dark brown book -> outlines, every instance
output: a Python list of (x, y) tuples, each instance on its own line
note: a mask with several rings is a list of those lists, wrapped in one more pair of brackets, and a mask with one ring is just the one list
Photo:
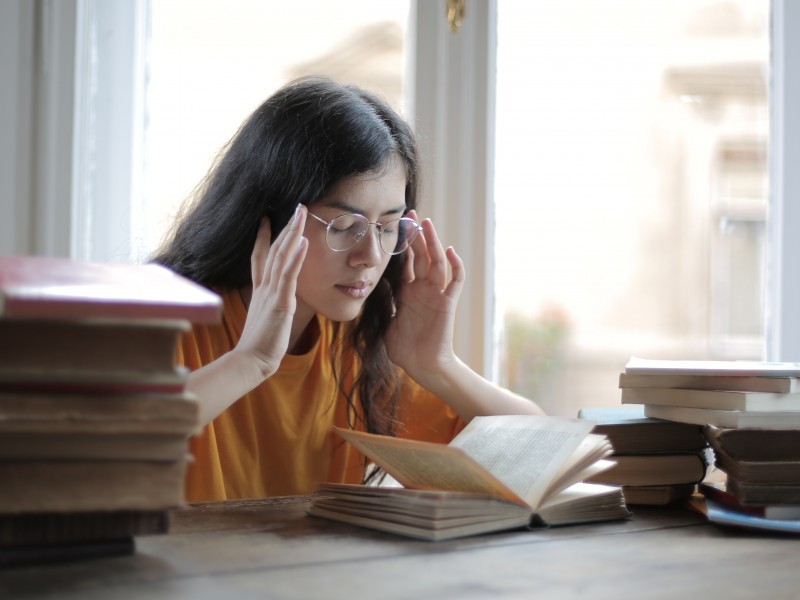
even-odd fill
[(728, 476), (726, 483), (727, 491), (731, 492), (742, 504), (749, 505), (796, 505), (800, 504), (800, 485), (784, 485), (750, 484), (741, 482), (730, 476)]
[(71, 434), (130, 433), (165, 434), (180, 434), (189, 435), (197, 431), (199, 408), (195, 397), (187, 393), (177, 394), (46, 394), (0, 393), (0, 436), (9, 433)]
[(594, 433), (606, 435), (614, 448), (615, 454), (649, 452), (669, 452), (695, 450), (701, 449), (707, 446), (707, 442), (703, 435), (702, 426), (644, 417), (644, 407), (636, 405), (582, 408), (578, 414), (579, 418), (586, 419), (595, 422)]
[(162, 461), (173, 461), (185, 459), (188, 452), (188, 435), (184, 433), (154, 433), (150, 432), (128, 433), (113, 432), (109, 433), (90, 431), (75, 433), (54, 433), (50, 431), (29, 432), (3, 431), (0, 435), (0, 461), (50, 460), (55, 459), (81, 461), (85, 460)]
[(0, 319), (0, 382), (50, 382), (62, 380), (74, 382), (98, 377), (98, 373), (105, 373), (106, 380), (134, 380), (143, 376), (176, 376), (176, 349), (181, 334), (189, 330), (190, 324), (185, 320), (104, 320)]
[(184, 501), (183, 491), (186, 461), (52, 461), (0, 461), (0, 481), (2, 485), (0, 496), (0, 513), (86, 512), (99, 511), (146, 511), (161, 510), (181, 505)]
[(723, 428), (709, 425), (704, 428), (704, 434), (713, 448), (721, 450), (733, 459), (747, 461), (800, 461), (800, 429), (729, 428)]
[(16, 392), (62, 394), (133, 394), (156, 393), (182, 393), (186, 387), (189, 371), (182, 367), (177, 366), (167, 371), (147, 372), (124, 370), (95, 369), (90, 367), (71, 370), (50, 371), (41, 369), (24, 371), (3, 369), (0, 365), (0, 393)]
[(668, 505), (688, 499), (694, 492), (697, 486), (693, 483), (685, 483), (683, 484), (649, 485), (650, 486), (631, 486), (627, 485), (622, 487), (626, 504), (631, 505)]
[(722, 449), (715, 449), (715, 465), (729, 476), (744, 484), (800, 485), (800, 461), (747, 461), (732, 458)]

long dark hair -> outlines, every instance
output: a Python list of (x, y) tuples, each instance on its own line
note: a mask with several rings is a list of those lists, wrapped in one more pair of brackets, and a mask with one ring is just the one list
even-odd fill
[[(417, 153), (413, 134), (407, 123), (383, 99), (365, 90), (316, 77), (297, 80), (280, 89), (254, 111), (223, 150), (172, 233), (153, 260), (201, 284), (217, 290), (239, 289), (251, 283), (250, 257), (261, 217), (269, 216), (273, 238), (285, 227), (299, 203), (309, 205), (321, 198), (334, 183), (348, 176), (382, 172), (397, 155), (403, 161), (406, 173), (406, 210), (417, 208)], [(396, 429), (395, 414), (399, 392), (396, 367), (388, 360), (383, 341), (395, 307), (405, 256), (393, 255), (381, 280), (365, 302), (359, 317), (353, 323), (336, 326), (336, 343), (331, 346), (331, 358), (340, 388), (348, 397), (351, 419), (362, 420), (368, 431), (392, 435)], [(349, 342), (356, 353), (356, 363), (343, 364), (337, 346)], [(355, 374), (353, 389), (344, 389), (343, 382), (348, 371)]]

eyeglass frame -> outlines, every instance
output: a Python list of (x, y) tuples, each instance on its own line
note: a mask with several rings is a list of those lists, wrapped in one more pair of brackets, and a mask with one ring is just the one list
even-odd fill
[[(382, 252), (390, 256), (394, 256), (402, 254), (410, 247), (411, 243), (416, 236), (423, 231), (421, 224), (414, 219), (405, 216), (393, 219), (385, 224), (378, 222), (371, 222), (363, 215), (356, 213), (345, 213), (338, 215), (328, 222), (312, 212), (308, 211), (307, 214), (313, 217), (318, 221), (326, 226), (325, 239), (327, 247), (332, 251), (337, 252), (346, 252), (351, 250), (357, 246), (366, 236), (366, 229), (363, 236), (359, 239), (351, 246), (345, 249), (336, 249), (332, 248), (328, 240), (328, 235), (335, 220), (342, 217), (353, 216), (362, 218), (366, 220), (368, 225), (374, 225), (378, 233), (378, 244)], [(415, 227), (415, 233), (404, 249), (398, 252), (387, 252), (381, 242), (382, 236), (386, 226), (396, 221), (405, 221), (413, 223)]]

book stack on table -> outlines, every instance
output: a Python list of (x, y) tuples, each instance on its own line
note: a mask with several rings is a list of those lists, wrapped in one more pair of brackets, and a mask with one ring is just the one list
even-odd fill
[(592, 432), (606, 435), (615, 451), (610, 458), (617, 464), (607, 471), (595, 475), (589, 480), (594, 482), (622, 486), (626, 504), (666, 505), (687, 499), (695, 492), (697, 483), (704, 479), (711, 459), (708, 444), (703, 434), (702, 426), (669, 421), (646, 417), (642, 405), (634, 406), (596, 407), (580, 409), (578, 417), (597, 423)]
[(221, 301), (215, 294), (156, 265), (104, 264), (35, 257), (0, 257), (0, 416), (0, 565), (133, 552), (133, 536), (167, 531), (169, 509), (182, 503), (188, 439), (198, 428), (198, 403), (185, 389), (187, 375), (175, 363), (178, 338), (195, 322), (214, 322), (220, 319)]
[(800, 429), (800, 363), (777, 363), (753, 361), (695, 361), (649, 360), (634, 357), (630, 359), (620, 377), (621, 399), (623, 404), (643, 404), (646, 416), (694, 424), (733, 428)]
[(708, 425), (705, 429), (705, 434), (714, 450), (717, 467), (727, 475), (724, 482), (702, 484), (700, 490), (706, 498), (748, 514), (768, 519), (787, 520), (800, 520), (800, 430), (776, 430), (748, 428), (720, 428)]

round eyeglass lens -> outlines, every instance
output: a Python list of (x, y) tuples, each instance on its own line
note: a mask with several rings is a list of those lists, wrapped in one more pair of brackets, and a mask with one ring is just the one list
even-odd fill
[(387, 223), (382, 227), (380, 240), (382, 248), (387, 254), (398, 254), (403, 252), (407, 249), (418, 233), (419, 229), (417, 222), (412, 219), (404, 217)]
[[(346, 214), (337, 217), (332, 220), (327, 228), (326, 241), (329, 247), (335, 251), (347, 251), (354, 247), (365, 237), (371, 224), (364, 215)], [(381, 247), (385, 253), (392, 255), (401, 253), (406, 250), (419, 231), (419, 225), (412, 219), (405, 217), (390, 221), (384, 224), (375, 224)]]

